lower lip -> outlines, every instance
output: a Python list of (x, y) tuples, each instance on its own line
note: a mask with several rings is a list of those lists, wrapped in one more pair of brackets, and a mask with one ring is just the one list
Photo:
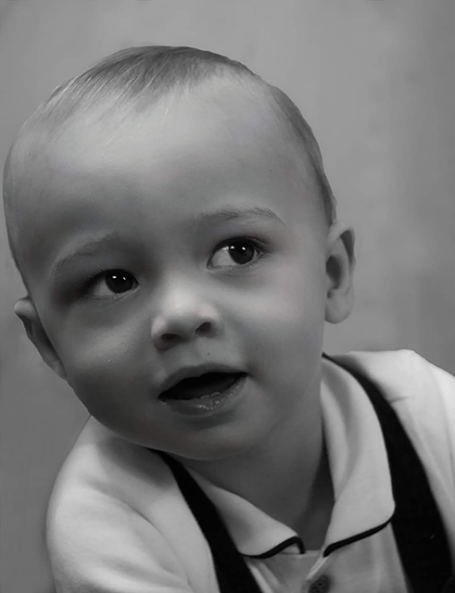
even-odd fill
[(240, 395), (247, 376), (242, 374), (233, 384), (224, 391), (196, 398), (184, 400), (172, 399), (162, 400), (162, 403), (181, 415), (190, 416), (209, 416), (220, 411), (224, 411), (232, 407)]

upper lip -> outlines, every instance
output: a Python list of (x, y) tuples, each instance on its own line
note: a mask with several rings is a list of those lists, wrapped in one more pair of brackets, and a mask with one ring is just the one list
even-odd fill
[(228, 365), (211, 362), (200, 365), (194, 366), (183, 367), (168, 375), (161, 385), (159, 391), (159, 395), (161, 395), (166, 391), (173, 388), (176, 384), (185, 379), (197, 377), (201, 376), (207, 373), (226, 373), (239, 374), (243, 371)]

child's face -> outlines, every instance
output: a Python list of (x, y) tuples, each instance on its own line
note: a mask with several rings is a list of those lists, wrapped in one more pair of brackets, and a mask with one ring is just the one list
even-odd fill
[[(33, 184), (33, 192), (39, 196), (39, 210), (31, 214), (25, 248), (33, 300), (40, 319), (29, 316), (35, 327), (34, 340), (46, 360), (66, 379), (94, 417), (130, 441), (192, 459), (215, 459), (250, 449), (278, 430), (291, 430), (295, 423), (309, 431), (318, 418), (319, 369), (324, 320), (338, 321), (331, 297), (339, 280), (335, 265), (325, 265), (333, 251), (335, 264), (344, 241), (326, 229), (310, 173), (301, 174), (302, 165), (274, 127), (247, 105), (239, 109), (230, 101), (209, 111), (195, 94), (191, 99), (169, 102), (116, 127), (79, 125), (64, 133), (46, 154), (46, 174)], [(193, 369), (233, 372), (193, 388), (183, 385), (164, 399), (160, 397), (170, 376)], [(222, 394), (199, 398), (205, 391)]]

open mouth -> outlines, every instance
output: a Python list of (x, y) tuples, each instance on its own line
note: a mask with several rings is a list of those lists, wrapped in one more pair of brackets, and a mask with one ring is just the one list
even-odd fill
[(163, 401), (176, 400), (182, 401), (216, 396), (230, 389), (240, 378), (244, 376), (244, 373), (213, 372), (209, 372), (196, 377), (192, 377), (181, 380), (171, 388), (163, 392), (158, 398)]

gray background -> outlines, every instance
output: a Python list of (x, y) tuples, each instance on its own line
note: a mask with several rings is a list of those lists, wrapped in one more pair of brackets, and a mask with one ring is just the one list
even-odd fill
[[(455, 372), (455, 333), (452, 326), (455, 310), (455, 130), (454, 125), (455, 3), (451, 0), (96, 0), (0, 0), (0, 162), (4, 161), (9, 146), (21, 123), (56, 85), (114, 50), (143, 43), (187, 44), (217, 51), (242, 61), (291, 95), (313, 127), (325, 156), (326, 167), (340, 205), (340, 217), (353, 224), (357, 232), (356, 312), (342, 326), (328, 327), (327, 350), (412, 348), (447, 370)], [(1, 498), (1, 593), (49, 593), (52, 589), (44, 547), (45, 506), (56, 473), (87, 416), (64, 383), (51, 375), (28, 342), (12, 311), (14, 301), (24, 293), (8, 253), (5, 228), (0, 220), (0, 292), (2, 465)]]

